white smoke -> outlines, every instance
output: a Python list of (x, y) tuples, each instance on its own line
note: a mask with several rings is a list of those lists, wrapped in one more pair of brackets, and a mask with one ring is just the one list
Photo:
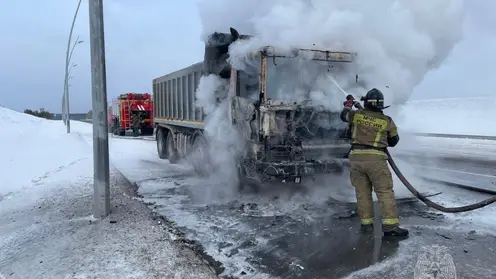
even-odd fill
[[(366, 86), (355, 86), (355, 73), (348, 72), (334, 76), (344, 89), (355, 95), (361, 96), (368, 90), (375, 87), (383, 91), (387, 104), (401, 104), (409, 99), (415, 86), (420, 83), (428, 71), (439, 67), (448, 56), (456, 43), (461, 40), (464, 14), (462, 0), (433, 0), (429, 1), (391, 0), (362, 1), (356, 0), (275, 0), (267, 1), (253, 0), (247, 1), (211, 0), (200, 0), (199, 7), (204, 36), (216, 31), (228, 32), (228, 27), (233, 27), (243, 34), (255, 35), (257, 37), (246, 42), (236, 42), (231, 48), (231, 57), (240, 57), (246, 55), (247, 50), (254, 50), (265, 45), (270, 45), (280, 48), (316, 48), (358, 52), (358, 77)], [(331, 103), (330, 107), (334, 108), (336, 101), (343, 98), (343, 93), (338, 91), (331, 81), (315, 74), (315, 68), (299, 65), (300, 78), (309, 70), (307, 83), (315, 83), (314, 87), (304, 92), (311, 99), (316, 95), (316, 101), (322, 101), (323, 94)], [(302, 99), (301, 92), (288, 92), (285, 94), (295, 94), (296, 99)]]
[[(214, 171), (211, 175), (203, 184), (211, 187), (209, 189), (208, 199), (228, 197), (232, 195), (233, 186), (237, 183), (236, 169), (237, 163), (234, 154), (244, 147), (238, 134), (229, 121), (229, 105), (225, 98), (228, 90), (229, 82), (215, 75), (210, 75), (201, 77), (196, 93), (196, 100), (195, 105), (202, 108), (206, 114), (204, 131), (204, 135), (209, 145), (208, 151), (210, 167)], [(219, 188), (221, 192), (214, 191)]]
[(218, 99), (224, 97), (228, 89), (228, 84), (218, 76), (214, 75), (210, 75), (201, 77), (197, 90), (195, 106), (202, 108), (207, 115), (215, 111), (218, 105)]
[[(429, 71), (440, 66), (450, 53), (457, 42), (461, 40), (464, 14), (462, 0), (437, 0), (423, 1), (401, 0), (376, 0), (372, 1), (352, 0), (236, 0), (199, 0), (198, 6), (203, 28), (203, 38), (214, 32), (229, 32), (229, 26), (237, 29), (241, 34), (254, 35), (253, 39), (236, 41), (230, 48), (230, 63), (239, 68), (247, 69), (254, 68), (246, 56), (248, 52), (270, 45), (283, 50), (295, 48), (320, 49), (355, 52), (359, 55), (354, 67), (337, 66), (332, 72), (333, 76), (329, 76), (327, 65), (309, 61), (289, 62), (279, 58), (274, 63), (278, 68), (278, 76), (269, 77), (277, 86), (271, 87), (268, 83), (268, 94), (275, 99), (309, 100), (335, 111), (341, 109), (344, 95), (335, 83), (356, 97), (363, 96), (367, 90), (376, 87), (385, 94), (385, 104), (401, 104), (407, 101), (415, 88)], [(218, 175), (232, 173), (235, 166), (232, 149), (239, 146), (242, 141), (229, 121), (227, 104), (218, 105), (218, 93), (226, 89), (227, 84), (215, 76), (202, 77), (197, 94), (198, 102), (209, 115), (205, 131), (213, 145), (212, 151), (221, 171)], [(359, 74), (360, 83), (356, 83), (355, 74)]]

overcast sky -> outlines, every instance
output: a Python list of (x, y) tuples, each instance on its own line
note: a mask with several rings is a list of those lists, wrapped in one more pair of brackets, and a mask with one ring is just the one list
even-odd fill
[[(196, 6), (196, 0), (167, 1), (157, 0), (138, 1), (134, 0), (104, 0), (105, 18), (108, 98), (127, 92), (151, 92), (151, 79), (197, 62), (203, 58), (203, 45), (200, 40), (201, 28)], [(68, 35), (77, 0), (0, 0), (0, 33), (2, 37), (0, 48), (0, 105), (17, 110), (44, 108), (52, 112), (60, 112), (63, 89), (64, 67)], [(492, 16), (496, 10), (496, 0), (468, 0), (466, 4), (468, 16), (465, 26), (465, 39), (456, 47), (451, 56), (442, 68), (429, 74), (415, 92), (412, 99), (489, 95), (496, 96), (496, 91), (491, 81), (496, 73), (496, 27), (496, 17)], [(83, 0), (74, 31), (73, 40), (78, 36), (84, 42), (76, 47), (72, 60), (77, 66), (71, 70), (71, 112), (86, 112), (91, 109), (90, 57), (87, 0)]]

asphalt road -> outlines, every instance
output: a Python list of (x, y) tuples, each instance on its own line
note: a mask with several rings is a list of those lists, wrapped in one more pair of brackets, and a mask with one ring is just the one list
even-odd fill
[[(496, 278), (495, 255), (496, 237), (478, 223), (479, 218), (495, 215), (492, 208), (466, 215), (444, 215), (427, 209), (423, 204), (409, 200), (399, 200), (399, 207), (402, 224), (411, 231), (410, 237), (401, 241), (382, 238), (378, 227), (375, 235), (367, 236), (358, 233), (359, 221), (354, 211), (353, 192), (346, 177), (336, 177), (322, 181), (311, 182), (297, 188), (291, 185), (269, 185), (259, 193), (239, 193), (216, 177), (206, 178), (197, 177), (186, 167), (172, 166), (166, 161), (139, 159), (138, 165), (132, 171), (139, 189), (139, 193), (153, 210), (170, 224), (170, 231), (182, 241), (202, 251), (205, 260), (209, 261), (224, 278), (418, 278), (420, 272), (440, 272), (447, 276), (449, 271), (455, 269), (459, 278)], [(442, 184), (423, 181), (417, 177), (417, 182), (421, 181), (425, 192), (443, 192), (436, 200), (454, 202), (472, 202), (488, 196), (465, 190), (449, 187)], [(457, 163), (437, 164), (437, 167), (456, 169), (465, 164), (461, 161)], [(473, 166), (470, 170), (488, 174), (486, 168)], [(418, 166), (412, 166), (413, 171), (419, 170)], [(125, 167), (122, 172), (126, 175)]]

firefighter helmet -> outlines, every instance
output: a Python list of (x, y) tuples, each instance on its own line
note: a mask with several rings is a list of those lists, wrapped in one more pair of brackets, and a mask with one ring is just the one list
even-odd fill
[(379, 90), (375, 88), (374, 88), (367, 92), (367, 93), (363, 98), (362, 96), (362, 101), (364, 101), (364, 106), (367, 107), (382, 109), (384, 108), (384, 97), (383, 93)]

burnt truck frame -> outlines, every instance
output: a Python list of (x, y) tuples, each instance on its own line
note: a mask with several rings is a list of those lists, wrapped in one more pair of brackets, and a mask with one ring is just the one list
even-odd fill
[[(229, 45), (239, 39), (246, 39), (251, 37), (240, 34), (231, 27), (231, 34), (223, 33), (213, 33), (206, 44), (204, 61), (170, 74), (153, 80), (154, 111), (155, 115), (157, 147), (159, 157), (174, 163), (194, 153), (201, 153), (201, 157), (191, 160), (198, 173), (205, 174), (211, 171), (208, 156), (205, 150), (209, 144), (203, 133), (205, 116), (202, 108), (195, 107), (196, 91), (201, 76), (213, 74), (229, 81), (229, 88), (221, 100), (228, 100), (229, 108), (229, 119), (232, 126), (241, 135), (245, 149), (232, 154), (238, 163), (238, 174), (242, 180), (246, 178), (260, 182), (271, 180), (282, 180), (297, 183), (302, 182), (302, 177), (320, 174), (342, 172), (350, 147), (349, 139), (346, 135), (347, 125), (339, 120), (339, 112), (332, 112), (309, 101), (272, 100), (270, 89), (278, 84), (271, 84), (270, 76), (271, 72), (270, 65), (276, 65), (282, 59), (306, 59), (330, 64), (341, 63), (350, 63), (354, 61), (355, 53), (305, 49), (279, 52), (272, 47), (266, 47), (248, 55), (247, 58), (252, 60), (255, 72), (233, 68), (227, 61), (229, 54)], [(323, 119), (328, 125), (316, 124)]]

